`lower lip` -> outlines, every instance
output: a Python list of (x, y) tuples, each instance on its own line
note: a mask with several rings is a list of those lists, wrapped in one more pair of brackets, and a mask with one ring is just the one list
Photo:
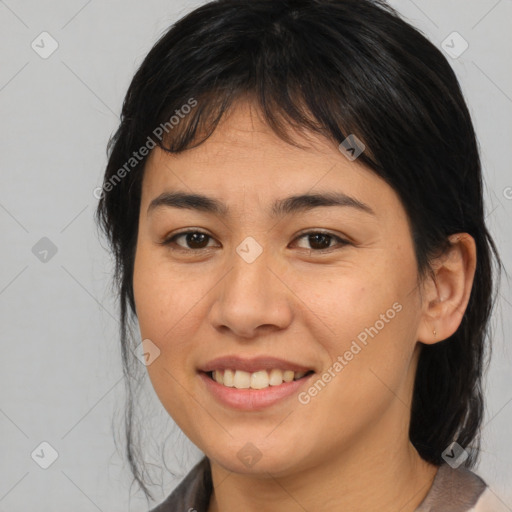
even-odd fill
[(289, 382), (284, 382), (278, 386), (270, 386), (266, 388), (258, 390), (254, 389), (239, 389), (225, 386), (216, 382), (204, 372), (200, 372), (199, 375), (208, 390), (214, 397), (220, 403), (235, 409), (257, 411), (271, 406), (295, 394), (309, 379), (313, 374), (307, 376), (300, 379)]

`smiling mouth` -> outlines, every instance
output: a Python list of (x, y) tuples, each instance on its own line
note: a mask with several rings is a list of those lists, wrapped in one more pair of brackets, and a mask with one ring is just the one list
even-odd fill
[(210, 378), (219, 384), (229, 388), (244, 389), (256, 389), (256, 390), (279, 386), (285, 383), (299, 380), (309, 376), (313, 371), (302, 372), (297, 372), (290, 370), (282, 370), (277, 368), (269, 370), (260, 370), (252, 373), (240, 370), (228, 369), (211, 371), (206, 373)]

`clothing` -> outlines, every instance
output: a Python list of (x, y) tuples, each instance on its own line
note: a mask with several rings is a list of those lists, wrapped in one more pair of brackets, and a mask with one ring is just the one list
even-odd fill
[[(502, 503), (479, 476), (467, 469), (462, 467), (455, 469), (444, 463), (439, 467), (430, 490), (415, 512), (510, 512), (512, 508), (509, 508)], [(149, 512), (207, 512), (212, 488), (212, 481), (209, 461), (205, 456), (187, 475), (166, 500)]]

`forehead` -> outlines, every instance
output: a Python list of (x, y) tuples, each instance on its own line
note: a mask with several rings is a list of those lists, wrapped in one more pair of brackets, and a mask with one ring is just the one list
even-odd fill
[(295, 146), (279, 138), (262, 118), (258, 109), (248, 102), (237, 104), (221, 121), (211, 136), (197, 147), (178, 154), (170, 154), (156, 147), (147, 160), (143, 185), (143, 203), (147, 206), (160, 193), (177, 189), (189, 192), (196, 192), (216, 197), (227, 204), (251, 198), (262, 208), (269, 212), (269, 203), (289, 195), (330, 191), (345, 193), (367, 204), (374, 203), (374, 210), (389, 208), (391, 202), (399, 201), (393, 190), (376, 174), (358, 161), (349, 161), (339, 150), (336, 144), (317, 134), (290, 134), (302, 147)]

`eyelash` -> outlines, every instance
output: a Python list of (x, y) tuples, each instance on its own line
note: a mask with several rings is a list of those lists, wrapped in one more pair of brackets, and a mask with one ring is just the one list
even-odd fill
[[(206, 247), (198, 249), (190, 249), (179, 246), (176, 248), (171, 247), (179, 237), (185, 236), (188, 234), (201, 234), (206, 236), (209, 240), (214, 238), (207, 233), (196, 229), (188, 230), (175, 234), (161, 242), (159, 245), (168, 246), (173, 250), (184, 252), (193, 252), (198, 253), (205, 250), (211, 249), (211, 247)], [(340, 248), (351, 243), (350, 242), (330, 232), (318, 231), (314, 230), (301, 233), (293, 240), (296, 241), (311, 235), (322, 235), (327, 236), (337, 241)], [(321, 253), (328, 252), (337, 247), (333, 247), (329, 247), (325, 249), (309, 249), (310, 252)]]

